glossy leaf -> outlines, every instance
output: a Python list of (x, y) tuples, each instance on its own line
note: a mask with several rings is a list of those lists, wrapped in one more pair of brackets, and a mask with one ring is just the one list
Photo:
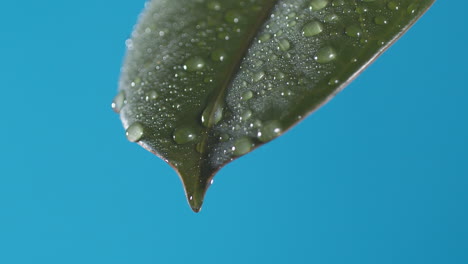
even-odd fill
[(278, 136), (328, 100), (342, 89), (404, 32), (430, 7), (434, 0), (215, 0), (153, 0), (147, 7), (127, 44), (128, 51), (122, 72), (119, 91), (112, 106), (120, 115), (129, 140), (135, 142), (162, 158), (176, 169), (182, 179), (190, 205), (194, 211), (199, 212), (206, 191), (215, 173), (227, 163)]

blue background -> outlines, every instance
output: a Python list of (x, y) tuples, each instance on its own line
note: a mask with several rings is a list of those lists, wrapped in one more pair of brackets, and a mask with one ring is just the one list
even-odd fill
[(187, 205), (180, 182), (174, 171), (162, 161), (126, 139), (118, 116), (111, 111), (110, 102), (116, 93), (118, 76), (125, 49), (124, 44), (143, 6), (144, 0), (23, 1), (2, 1), (0, 5), (0, 72), (1, 76), (0, 183), (0, 263), (92, 264), (97, 263), (326, 263), (399, 263), (468, 263), (468, 86), (465, 79), (468, 75), (466, 1), (439, 1), (407, 34), (335, 99), (280, 138), (225, 167), (217, 176), (200, 214), (194, 214)]

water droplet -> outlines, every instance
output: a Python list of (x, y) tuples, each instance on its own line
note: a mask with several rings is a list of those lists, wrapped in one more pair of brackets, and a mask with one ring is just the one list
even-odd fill
[(348, 36), (353, 37), (360, 37), (362, 34), (362, 30), (360, 26), (356, 25), (351, 25), (347, 27), (346, 26), (345, 32)]
[(205, 142), (200, 142), (196, 144), (196, 151), (201, 154), (205, 153), (206, 151), (207, 144), (206, 146)]
[(241, 13), (237, 10), (228, 10), (230, 11), (226, 12), (225, 18), (226, 22), (231, 23), (239, 23), (242, 18), (242, 17)]
[(114, 98), (112, 103), (111, 106), (114, 111), (114, 112), (119, 113), (124, 105), (125, 105), (126, 101), (126, 96), (124, 91), (120, 91)]
[(265, 72), (263, 71), (262, 71), (255, 73), (253, 76), (253, 80), (254, 82), (258, 82), (259, 81), (265, 77)]
[(246, 110), (241, 114), (240, 119), (246, 121), (244, 120), (248, 120), (252, 115), (252, 111), (250, 110)]
[(328, 14), (324, 17), (324, 21), (329, 23), (333, 22), (338, 21), (339, 18), (338, 15), (334, 14)]
[(315, 21), (307, 23), (303, 28), (302, 31), (303, 36), (307, 37), (311, 37), (320, 34), (323, 30), (322, 23)]
[(267, 33), (266, 34), (262, 34), (259, 38), (259, 42), (265, 42), (271, 39), (271, 35)]
[(231, 39), (230, 38), (229, 34), (226, 32), (221, 32), (219, 33), (218, 33), (217, 37), (219, 38), (217, 39), (227, 40)]
[(291, 96), (293, 93), (288, 89), (282, 89), (280, 93), (281, 96)]
[(418, 3), (413, 3), (409, 5), (407, 9), (407, 13), (409, 14), (413, 14), (415, 13), (417, 8), (418, 8)]
[(345, 1), (343, 0), (335, 0), (332, 2), (332, 6), (343, 6), (345, 3)]
[(363, 14), (367, 12), (368, 12), (368, 8), (366, 7), (362, 7), (362, 6), (360, 7), (356, 7), (356, 10), (355, 11), (359, 14)]
[(155, 100), (158, 98), (158, 94), (157, 91), (153, 90), (152, 90), (148, 92), (147, 91), (145, 99), (146, 101)]
[(234, 144), (232, 148), (233, 151), (233, 155), (238, 156), (244, 155), (245, 154), (252, 150), (252, 149), (254, 146), (253, 140), (248, 137), (244, 137), (237, 139), (234, 143)]
[(207, 83), (212, 83), (214, 81), (212, 77), (210, 76), (208, 76), (204, 78), (204, 82)]
[(393, 1), (390, 1), (387, 5), (387, 6), (390, 10), (395, 11), (399, 10), (399, 6), (397, 2)]
[(216, 124), (222, 119), (224, 106), (222, 104), (214, 102), (207, 107), (205, 109), (202, 114), (201, 119), (202, 124), (206, 127), (212, 127)]
[(190, 127), (180, 127), (182, 128), (178, 128), (174, 131), (173, 136), (174, 141), (178, 144), (185, 144), (194, 140), (195, 140), (196, 136), (196, 133), (194, 129)]
[(266, 142), (271, 140), (277, 137), (281, 134), (282, 130), (281, 122), (274, 120), (273, 121), (269, 121), (264, 123), (257, 135), (258, 139), (263, 142)]
[(376, 16), (374, 20), (376, 24), (381, 25), (383, 25), (388, 24), (388, 20), (383, 16)]
[(261, 60), (254, 60), (253, 63), (254, 66), (258, 68), (258, 67), (262, 66), (264, 62)]
[(326, 7), (328, 4), (328, 0), (312, 0), (309, 5), (310, 7), (313, 11), (317, 11), (322, 9)]
[(212, 60), (217, 62), (221, 62), (225, 60), (227, 56), (227, 53), (222, 49), (217, 49), (212, 52), (211, 57)]
[(284, 79), (285, 78), (285, 74), (284, 73), (279, 71), (279, 73), (278, 71), (275, 75), (275, 79)]
[(330, 46), (326, 46), (318, 50), (314, 58), (318, 63), (328, 63), (334, 60), (334, 58), (335, 60), (337, 55), (335, 50)]
[(336, 85), (339, 84), (339, 80), (337, 78), (333, 78), (329, 80), (328, 84), (332, 86), (332, 85)]
[(126, 135), (127, 139), (131, 142), (135, 142), (140, 141), (144, 134), (144, 126), (139, 122), (134, 122), (128, 127), (126, 131)]
[(188, 71), (198, 71), (202, 70), (205, 66), (205, 62), (202, 58), (197, 56), (198, 57), (193, 57), (187, 60), (184, 65), (183, 68)]
[(278, 46), (282, 51), (286, 51), (290, 49), (290, 42), (286, 39), (280, 39), (278, 42)]
[(251, 91), (247, 91), (243, 93), (241, 97), (241, 100), (246, 101), (252, 98), (253, 96), (253, 92)]
[(210, 1), (207, 5), (208, 8), (212, 10), (219, 11), (221, 8), (221, 4), (219, 2), (215, 1)]
[(228, 141), (230, 138), (231, 137), (227, 134), (226, 133), (222, 133), (219, 137), (219, 141), (224, 142)]

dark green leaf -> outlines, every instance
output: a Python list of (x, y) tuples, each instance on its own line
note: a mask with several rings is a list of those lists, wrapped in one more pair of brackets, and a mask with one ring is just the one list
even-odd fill
[(200, 210), (204, 195), (215, 173), (225, 164), (282, 134), (297, 122), (326, 102), (342, 89), (404, 32), (428, 9), (434, 0), (224, 0), (153, 0), (148, 6), (127, 45), (128, 51), (120, 83), (120, 91), (113, 103), (114, 110), (119, 112), (129, 140), (135, 142), (162, 158), (176, 169), (182, 179), (190, 205), (195, 212)]

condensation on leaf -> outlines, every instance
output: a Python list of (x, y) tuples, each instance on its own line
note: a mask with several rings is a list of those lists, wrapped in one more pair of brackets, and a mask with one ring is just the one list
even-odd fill
[(431, 4), (434, 0), (395, 0), (261, 0), (237, 1), (231, 0), (152, 0), (147, 7), (127, 44), (127, 55), (122, 72), (119, 91), (112, 104), (113, 109), (120, 114), (129, 140), (138, 143), (165, 160), (177, 170), (184, 184), (188, 200), (194, 212), (200, 210), (206, 190), (211, 184), (214, 174), (227, 163), (278, 137), (297, 122), (330, 99), (413, 24)]

